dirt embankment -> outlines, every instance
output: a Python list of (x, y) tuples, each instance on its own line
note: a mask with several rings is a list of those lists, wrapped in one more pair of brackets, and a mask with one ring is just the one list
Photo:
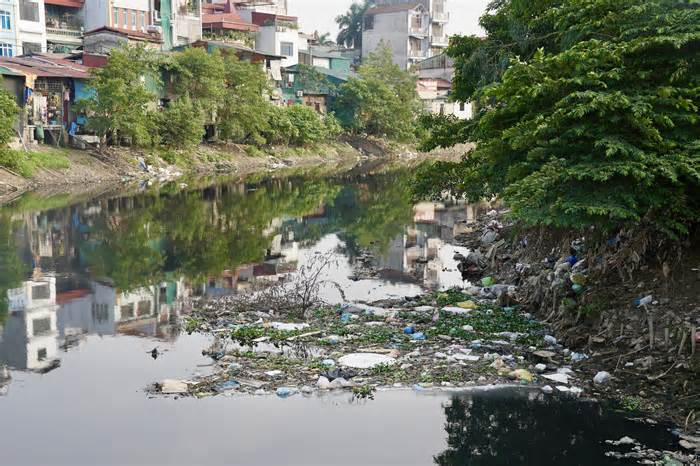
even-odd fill
[[(250, 147), (232, 144), (203, 145), (188, 153), (155, 153), (126, 148), (108, 148), (102, 151), (67, 150), (69, 169), (37, 169), (31, 178), (26, 178), (10, 170), (0, 167), (0, 205), (7, 203), (28, 191), (35, 191), (47, 195), (62, 193), (86, 194), (91, 192), (100, 193), (119, 188), (122, 183), (138, 181), (166, 181), (183, 177), (236, 174), (241, 176), (251, 173), (289, 168), (306, 168), (331, 167), (338, 169), (349, 169), (353, 166), (371, 159), (396, 160), (410, 164), (419, 162), (425, 156), (409, 145), (399, 145), (376, 139), (356, 137), (308, 148), (273, 147), (262, 151)], [(468, 148), (464, 146), (430, 154), (430, 159), (458, 159)], [(44, 146), (35, 146), (31, 150), (42, 151)]]
[[(461, 268), (465, 277), (474, 281), (490, 276), (495, 282), (518, 286), (513, 299), (530, 309), (552, 327), (568, 347), (582, 355), (578, 367), (587, 372), (595, 394), (618, 399), (631, 410), (642, 409), (662, 418), (669, 417), (688, 431), (700, 433), (700, 243), (696, 232), (681, 245), (641, 229), (596, 237), (594, 230), (583, 232), (554, 232), (544, 229), (521, 231), (507, 221), (506, 210), (483, 216), (458, 242), (476, 251), (462, 261)], [(601, 371), (611, 374), (605, 383), (593, 384), (593, 377)]]

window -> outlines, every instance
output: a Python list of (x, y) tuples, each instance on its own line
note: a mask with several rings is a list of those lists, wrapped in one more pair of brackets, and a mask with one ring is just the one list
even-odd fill
[(33, 326), (33, 336), (36, 336), (48, 333), (50, 333), (51, 329), (51, 319), (47, 317), (47, 318), (38, 319), (34, 319), (32, 324)]
[(39, 22), (39, 12), (38, 3), (33, 1), (25, 0), (20, 0), (20, 19), (26, 21)]
[(461, 112), (464, 112), (465, 110), (465, 104), (464, 102), (460, 102), (459, 108)]
[(151, 311), (151, 302), (149, 301), (141, 301), (139, 302), (138, 303), (138, 315), (139, 317), (143, 316), (150, 315)]
[(145, 27), (145, 13), (143, 12), (139, 12), (139, 25), (140, 29), (144, 29)]
[(121, 306), (121, 319), (123, 320), (129, 318), (133, 318), (134, 316), (134, 305), (132, 304), (127, 304), (129, 305), (125, 305)]
[(290, 42), (281, 42), (280, 45), (281, 51), (281, 55), (289, 57), (292, 57), (294, 54), (294, 44)]
[(10, 30), (12, 29), (11, 22), (11, 13), (5, 10), (0, 10), (0, 29), (5, 30)]
[(22, 44), (23, 54), (41, 53), (42, 51), (42, 46), (40, 43), (24, 42)]
[(114, 27), (118, 27), (119, 23), (119, 9), (115, 7), (114, 9), (113, 7), (113, 25)]
[(0, 43), (0, 56), (4, 56), (11, 57), (13, 56), (13, 47), (11, 44), (5, 43)]
[(131, 14), (131, 23), (132, 29), (136, 30), (137, 20), (137, 13), (136, 11), (132, 11)]
[(364, 17), (364, 30), (373, 30), (374, 26), (374, 17), (373, 15), (369, 15)]
[(41, 284), (43, 285), (32, 286), (32, 299), (50, 299), (50, 289), (48, 284)]
[(46, 348), (42, 348), (37, 351), (37, 360), (40, 361), (44, 361), (47, 357), (47, 350)]

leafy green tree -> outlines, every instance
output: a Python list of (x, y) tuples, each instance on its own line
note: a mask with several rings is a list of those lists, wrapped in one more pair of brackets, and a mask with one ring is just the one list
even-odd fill
[(158, 56), (141, 45), (126, 45), (111, 51), (106, 67), (94, 70), (90, 85), (95, 91), (94, 95), (88, 99), (81, 101), (82, 106), (88, 113), (88, 126), (110, 143), (117, 144), (125, 140), (136, 146), (150, 146), (154, 141), (156, 122), (155, 112), (156, 94), (148, 87), (157, 85), (159, 79), (157, 74)]
[(328, 134), (326, 125), (324, 121), (311, 107), (300, 105), (293, 105), (286, 109), (290, 121), (295, 130), (295, 136), (290, 141), (291, 144), (301, 146), (320, 142), (326, 138)]
[(195, 104), (188, 94), (169, 103), (167, 107), (159, 113), (158, 117), (160, 137), (163, 144), (174, 149), (191, 149), (197, 146), (202, 140), (204, 133), (204, 128), (205, 122), (204, 115), (199, 106)]
[(176, 96), (189, 96), (196, 105), (204, 112), (205, 118), (209, 121), (213, 121), (217, 110), (225, 93), (224, 80), (225, 74), (224, 61), (218, 49), (210, 54), (205, 49), (191, 47), (181, 52), (173, 54), (169, 71), (173, 75), (172, 90)]
[(342, 123), (353, 131), (400, 140), (413, 139), (415, 118), (420, 108), (416, 88), (416, 80), (414, 76), (393, 63), (391, 49), (383, 42), (376, 51), (370, 54), (358, 71), (358, 78), (351, 78), (341, 87), (335, 107)]
[(593, 224), (608, 228), (646, 220), (671, 234), (687, 232), (687, 225), (700, 220), (700, 125), (697, 120), (700, 97), (700, 9), (679, 0), (562, 0), (559, 5), (544, 12), (545, 20), (555, 25), (553, 52), (537, 51), (529, 61), (514, 59), (499, 81), (477, 91), (483, 109), (468, 136), (478, 144), (476, 150), (465, 158), (460, 167), (449, 171), (460, 178), (438, 180), (435, 169), (426, 169), (436, 183), (430, 188), (434, 194), (448, 185), (473, 199), (500, 195), (511, 206), (514, 217), (527, 224), (579, 228)]
[(259, 65), (239, 60), (234, 54), (226, 54), (224, 58), (224, 72), (225, 90), (222, 103), (219, 109), (219, 128), (221, 136), (226, 139), (242, 143), (252, 143), (260, 145), (265, 143), (264, 132), (269, 131), (268, 114), (271, 106), (267, 97), (270, 91), (266, 75)]
[(342, 15), (337, 16), (335, 20), (338, 25), (340, 30), (336, 41), (338, 45), (344, 45), (348, 48), (360, 49), (362, 45), (363, 17), (367, 10), (373, 6), (373, 1), (369, 0), (363, 0), (352, 3), (348, 11)]
[[(0, 150), (15, 136), (14, 127), (16, 117), (18, 112), (18, 108), (14, 99), (10, 93), (0, 88)], [(0, 77), (0, 87), (2, 83), (2, 77)]]

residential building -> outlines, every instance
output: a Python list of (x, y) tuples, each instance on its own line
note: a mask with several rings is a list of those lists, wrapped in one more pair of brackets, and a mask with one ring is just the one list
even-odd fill
[(239, 10), (240, 17), (245, 21), (252, 23), (259, 27), (258, 32), (256, 34), (255, 47), (256, 51), (272, 55), (283, 56), (282, 65), (284, 67), (292, 66), (298, 64), (299, 44), (298, 17), (269, 13), (260, 12), (247, 9)]
[(364, 59), (382, 44), (389, 46), (392, 52), (393, 61), (403, 69), (408, 69), (414, 64), (429, 57), (431, 52), (430, 41), (430, 15), (426, 8), (418, 3), (402, 3), (372, 7), (367, 11), (363, 19), (363, 35), (362, 58)]
[(69, 53), (74, 51), (82, 46), (83, 24), (83, 12), (84, 0), (44, 0), (45, 8), (47, 51), (55, 53)]
[(353, 75), (348, 66), (334, 69), (322, 66), (311, 66), (313, 77), (298, 65), (289, 67), (285, 68), (282, 74), (283, 78), (282, 98), (286, 105), (300, 104), (312, 107), (316, 112), (326, 114), (335, 94), (335, 90), (347, 81)]
[(259, 31), (259, 26), (243, 19), (238, 12), (234, 4), (233, 0), (228, 0), (223, 3), (207, 3), (203, 4), (202, 27), (203, 38), (212, 40), (241, 42), (245, 45), (254, 46), (256, 33)]
[(417, 63), (413, 68), (418, 77), (417, 86), (418, 95), (427, 111), (437, 114), (453, 115), (461, 119), (472, 119), (474, 110), (472, 102), (456, 102), (451, 100), (451, 89), (455, 71), (453, 59), (442, 53)]
[(288, 0), (234, 0), (234, 2), (239, 9), (244, 10), (248, 10), (279, 15), (288, 15)]
[(87, 81), (91, 78), (89, 67), (48, 54), (35, 54), (30, 56), (16, 57), (0, 57), (0, 74), (5, 74), (3, 70), (23, 76), (24, 80), (16, 98), (20, 105), (21, 112), (19, 117), (18, 128), (24, 142), (31, 142), (37, 135), (54, 144), (67, 137), (66, 133), (72, 122), (79, 120), (73, 105), (76, 101), (89, 95)]
[[(446, 8), (447, 0), (413, 0), (409, 3), (415, 4), (418, 3), (425, 7), (430, 16), (430, 22), (429, 39), (431, 52), (430, 56), (436, 55), (443, 52), (448, 45), (448, 36), (446, 28), (450, 18)], [(377, 6), (403, 4), (408, 3), (407, 0), (375, 0), (374, 3)]]
[(17, 49), (15, 55), (35, 53), (41, 53), (46, 51), (46, 40), (45, 11), (44, 0), (15, 0), (18, 5), (17, 11), (19, 12)]
[(18, 54), (19, 50), (19, 46), (18, 2), (15, 0), (0, 0), (0, 56), (13, 56)]

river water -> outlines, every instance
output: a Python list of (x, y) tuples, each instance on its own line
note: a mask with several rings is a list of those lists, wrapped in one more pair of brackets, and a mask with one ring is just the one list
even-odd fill
[[(368, 300), (417, 294), (424, 289), (446, 289), (463, 283), (451, 256), (462, 250), (448, 244), (479, 211), (478, 205), (412, 203), (404, 170), (376, 174), (360, 170), (335, 177), (305, 175), (265, 176), (186, 187), (178, 183), (89, 198), (26, 196), (0, 210), (0, 465), (320, 464), (483, 465), (580, 465), (621, 464), (605, 456), (606, 441), (628, 435), (653, 448), (671, 448), (675, 439), (666, 427), (645, 425), (594, 402), (540, 396), (539, 390), (507, 389), (454, 394), (426, 394), (406, 390), (378, 392), (375, 400), (358, 402), (347, 395), (300, 397), (227, 397), (176, 399), (150, 398), (143, 389), (154, 381), (206, 373), (212, 361), (200, 353), (209, 343), (208, 336), (180, 334), (180, 318), (189, 312), (184, 299), (193, 295), (217, 296), (245, 292), (257, 283), (284, 280), (321, 254), (333, 256), (333, 265), (323, 273), (338, 285), (323, 289), (327, 301)], [(378, 273), (367, 277), (367, 266)], [(161, 356), (150, 356), (154, 347)]]

